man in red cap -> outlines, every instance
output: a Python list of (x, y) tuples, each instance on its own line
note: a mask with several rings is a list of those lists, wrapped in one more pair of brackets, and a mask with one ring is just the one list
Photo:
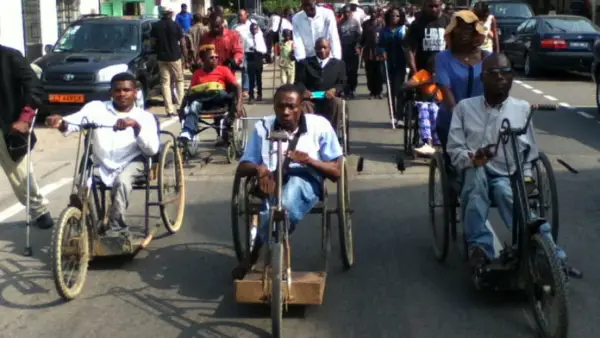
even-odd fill
[[(19, 51), (0, 44), (0, 163), (17, 198), (21, 204), (25, 205), (27, 196), (27, 179), (31, 174), (32, 168), (27, 168), (27, 138), (36, 110), (41, 106), (44, 93), (41, 83), (28, 62)], [(35, 221), (36, 226), (43, 229), (47, 229), (53, 227), (53, 221), (47, 209), (47, 202), (40, 192), (35, 179), (31, 178), (30, 193), (31, 216)], [(36, 137), (32, 135), (32, 143)]]

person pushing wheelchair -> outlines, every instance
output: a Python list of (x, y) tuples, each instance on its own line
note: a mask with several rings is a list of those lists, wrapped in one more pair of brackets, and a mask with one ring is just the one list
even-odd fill
[[(530, 109), (529, 103), (509, 96), (514, 74), (509, 60), (503, 53), (495, 53), (484, 59), (481, 77), (484, 89), (484, 95), (461, 100), (454, 109), (446, 150), (455, 169), (463, 174), (460, 202), (466, 240), (469, 247), (469, 261), (473, 267), (480, 268), (490, 263), (494, 255), (493, 234), (486, 225), (491, 199), (497, 206), (501, 217), (506, 226), (510, 227), (513, 223), (513, 196), (509, 176), (514, 173), (515, 167), (513, 156), (505, 153), (503, 147), (499, 147), (495, 156), (487, 145), (496, 143), (502, 122), (507, 117), (513, 126), (525, 125)], [(532, 169), (534, 160), (538, 158), (538, 148), (532, 123), (530, 123), (526, 134), (519, 137), (520, 150), (523, 154), (525, 183), (530, 186), (534, 185)], [(575, 278), (582, 278), (582, 273), (566, 264), (566, 255), (563, 249), (556, 247), (557, 255), (562, 261), (568, 275)], [(540, 232), (552, 240), (551, 227), (547, 222), (540, 227)]]
[(290, 141), (282, 144), (286, 160), (283, 165), (284, 175), (283, 197), (282, 203), (289, 216), (291, 233), (300, 221), (315, 205), (323, 194), (322, 185), (324, 177), (335, 181), (341, 176), (340, 163), (343, 153), (336, 134), (331, 124), (324, 117), (314, 114), (305, 114), (301, 112), (301, 104), (304, 93), (302, 89), (292, 84), (285, 84), (277, 89), (274, 96), (274, 105), (275, 115), (265, 117), (255, 125), (237, 169), (237, 175), (244, 177), (256, 177), (258, 181), (258, 191), (252, 194), (262, 196), (265, 200), (259, 216), (259, 229), (257, 239), (252, 251), (232, 272), (233, 279), (242, 279), (257, 261), (263, 244), (268, 242), (269, 217), (268, 199), (276, 193), (277, 154), (272, 153), (268, 136), (274, 130), (282, 130), (287, 133)]

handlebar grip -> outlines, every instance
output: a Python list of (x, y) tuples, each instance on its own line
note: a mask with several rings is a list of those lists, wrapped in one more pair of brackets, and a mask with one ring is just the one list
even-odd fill
[(558, 105), (550, 104), (533, 104), (535, 105), (531, 105), (531, 109), (534, 110), (543, 110), (554, 111), (558, 110)]

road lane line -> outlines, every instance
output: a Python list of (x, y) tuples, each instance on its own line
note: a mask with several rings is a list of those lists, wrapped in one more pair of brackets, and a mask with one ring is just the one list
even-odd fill
[(523, 83), (521, 84), (524, 88), (528, 89), (532, 89), (533, 87), (527, 84)]
[(581, 111), (577, 111), (577, 115), (578, 114), (588, 119), (592, 119), (595, 117), (585, 112)]
[[(57, 181), (53, 183), (48, 184), (40, 189), (40, 195), (46, 196), (59, 189), (72, 181), (72, 178), (62, 178)], [(1, 212), (0, 213), (0, 222), (3, 222), (19, 213), (25, 209), (25, 207), (19, 203), (15, 204)]]
[[(72, 181), (72, 178), (66, 177), (67, 178), (62, 178), (55, 182), (46, 185), (40, 188), (40, 194), (44, 196), (44, 197), (61, 188)], [(12, 217), (23, 211), (24, 211), (25, 207), (19, 203), (16, 203), (0, 212), (0, 222), (3, 222)], [(163, 129), (168, 127), (178, 121), (178, 117), (174, 117), (165, 121), (160, 124), (160, 128)]]
[(537, 89), (533, 89), (532, 91), (537, 94), (543, 94), (543, 92), (541, 90)]
[(552, 96), (548, 95), (544, 95), (545, 98), (551, 101), (557, 101), (558, 99)]
[(561, 102), (557, 105), (567, 108), (573, 108), (570, 104), (563, 102)]
[(514, 80), (514, 82), (518, 84), (522, 84), (523, 82), (519, 80)]

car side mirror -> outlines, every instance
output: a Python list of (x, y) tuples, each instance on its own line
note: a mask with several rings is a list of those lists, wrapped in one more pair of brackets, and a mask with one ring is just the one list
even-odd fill
[(51, 53), (53, 48), (53, 46), (49, 44), (48, 44), (44, 46), (44, 52), (47, 54)]

